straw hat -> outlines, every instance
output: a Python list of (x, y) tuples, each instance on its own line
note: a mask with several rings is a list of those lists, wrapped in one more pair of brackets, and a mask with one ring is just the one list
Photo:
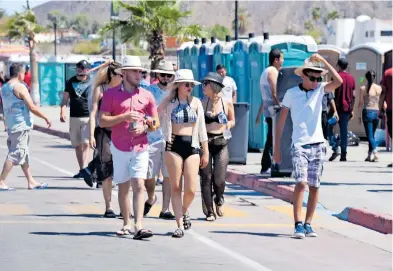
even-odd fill
[(175, 72), (173, 67), (173, 63), (171, 61), (167, 61), (163, 60), (164, 61), (160, 61), (157, 68), (153, 70), (152, 71), (152, 72), (159, 73), (170, 74), (175, 75)]
[(146, 71), (146, 69), (142, 66), (140, 58), (137, 56), (124, 56), (122, 60), (122, 68), (117, 69), (116, 72), (118, 72), (122, 70), (137, 70)]
[(324, 70), (322, 63), (318, 62), (312, 62), (308, 59), (306, 59), (303, 67), (298, 67), (300, 68), (295, 69), (295, 74), (299, 76), (305, 75), (303, 74), (303, 70), (307, 69), (308, 70), (312, 70), (318, 72), (320, 72), (322, 76), (327, 74), (328, 72), (325, 68)]
[(201, 83), (195, 80), (194, 81), (194, 76), (192, 70), (188, 69), (179, 69), (175, 74), (175, 78), (173, 82), (171, 84), (173, 85), (177, 83), (188, 82), (193, 83), (196, 85), (200, 85)]

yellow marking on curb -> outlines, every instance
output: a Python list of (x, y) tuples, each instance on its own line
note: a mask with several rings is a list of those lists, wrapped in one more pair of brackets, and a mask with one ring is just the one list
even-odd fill
[(0, 204), (0, 215), (22, 215), (31, 214), (32, 212), (30, 208), (29, 208), (24, 204)]
[(223, 209), (224, 215), (224, 217), (231, 218), (244, 217), (248, 217), (248, 214), (245, 212), (231, 207), (227, 205), (224, 205)]
[[(277, 212), (282, 213), (292, 218), (293, 218), (293, 206), (284, 205), (280, 206), (264, 206), (269, 209)], [(302, 209), (302, 215), (301, 213), (302, 221), (304, 218), (307, 210), (304, 206)], [(317, 210), (314, 215), (313, 219), (318, 219), (321, 217), (317, 214)]]
[(153, 205), (148, 214), (147, 217), (159, 217), (162, 207), (162, 206), (163, 205), (155, 203), (157, 204)]

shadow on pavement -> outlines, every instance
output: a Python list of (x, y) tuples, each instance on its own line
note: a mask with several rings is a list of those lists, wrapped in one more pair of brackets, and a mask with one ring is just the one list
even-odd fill
[[(57, 179), (61, 180), (59, 179), (63, 180), (64, 179), (68, 180), (72, 179), (73, 180), (78, 180), (71, 177), (65, 176), (39, 176), (35, 175), (32, 177), (36, 178), (40, 178), (55, 179), (55, 180)], [(26, 178), (26, 177), (21, 175), (19, 176), (17, 177), (19, 178)]]
[(210, 231), (211, 233), (228, 234), (240, 234), (257, 236), (268, 237), (276, 237), (291, 238), (292, 236), (292, 234), (278, 234), (274, 233), (258, 232), (249, 232), (231, 231)]
[(393, 184), (389, 183), (337, 183), (325, 182), (321, 182), (321, 186), (336, 186), (340, 185), (355, 186), (390, 186)]
[(50, 148), (65, 149), (75, 149), (70, 145), (65, 145), (59, 144), (61, 145), (47, 145), (43, 146), (46, 148)]
[(376, 193), (383, 192), (392, 192), (392, 189), (388, 190), (366, 190), (369, 192), (378, 192)]
[(392, 174), (392, 171), (359, 171), (357, 172), (370, 173), (385, 173)]
[(44, 189), (47, 190), (93, 190), (91, 191), (98, 190), (94, 188), (80, 187), (60, 187), (48, 186), (48, 187)]
[(42, 217), (76, 217), (93, 218), (103, 218), (103, 215), (99, 214), (38, 214), (33, 216)]
[[(87, 236), (99, 236), (104, 237), (123, 238), (128, 238), (132, 239), (133, 235), (133, 234), (122, 236), (117, 236), (115, 232), (103, 232), (97, 231), (99, 232), (30, 232), (29, 234), (35, 235), (48, 236), (72, 236), (76, 237)], [(171, 232), (163, 233), (154, 233), (153, 231), (153, 237), (156, 236), (163, 236), (168, 237), (166, 236), (170, 236), (173, 234)], [(143, 239), (145, 240), (137, 240), (140, 241), (148, 241), (148, 239)]]

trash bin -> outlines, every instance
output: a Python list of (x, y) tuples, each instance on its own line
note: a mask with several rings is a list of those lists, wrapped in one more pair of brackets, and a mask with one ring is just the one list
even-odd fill
[(249, 111), (250, 107), (248, 103), (235, 103), (234, 106), (236, 123), (235, 127), (231, 129), (232, 137), (228, 142), (229, 160), (229, 164), (241, 164), (245, 165), (247, 161), (248, 143), (248, 134), (249, 128), (248, 130), (249, 120)]
[[(282, 158), (278, 169), (273, 167), (271, 171), (271, 177), (290, 177), (292, 173), (292, 160), (291, 158), (292, 132), (293, 125), (289, 111), (284, 127), (281, 138), (281, 154)], [(287, 68), (282, 68), (279, 74), (277, 84), (277, 97), (281, 103), (287, 90), (303, 82), (299, 76), (295, 75), (294, 71), (297, 67), (289, 67)], [(273, 151), (274, 149), (275, 137), (275, 133), (280, 114), (278, 110), (272, 117), (273, 129)]]

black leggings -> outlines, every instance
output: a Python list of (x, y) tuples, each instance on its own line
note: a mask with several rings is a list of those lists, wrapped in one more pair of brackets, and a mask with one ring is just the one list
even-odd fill
[(202, 199), (202, 202), (206, 207), (208, 213), (207, 215), (214, 214), (213, 203), (213, 198), (216, 205), (220, 206), (224, 204), (224, 199), (225, 183), (227, 167), (229, 162), (229, 154), (227, 146), (227, 141), (222, 135), (218, 135), (208, 134), (209, 141), (208, 145), (209, 151), (209, 161), (208, 165), (204, 168), (200, 170)]
[(199, 149), (192, 147), (192, 136), (188, 136), (172, 135), (172, 141), (171, 143), (167, 142), (166, 145), (165, 151), (168, 151), (176, 153), (180, 156), (181, 156), (183, 160), (185, 160), (190, 156), (195, 154), (199, 154)]
[(97, 178), (97, 182), (101, 183), (109, 177), (112, 177), (113, 173), (113, 163), (112, 156), (110, 151), (111, 131), (100, 127), (96, 127), (95, 130), (94, 135), (96, 142), (96, 147), (93, 154), (93, 159), (88, 165), (88, 167), (91, 172), (96, 174)]

